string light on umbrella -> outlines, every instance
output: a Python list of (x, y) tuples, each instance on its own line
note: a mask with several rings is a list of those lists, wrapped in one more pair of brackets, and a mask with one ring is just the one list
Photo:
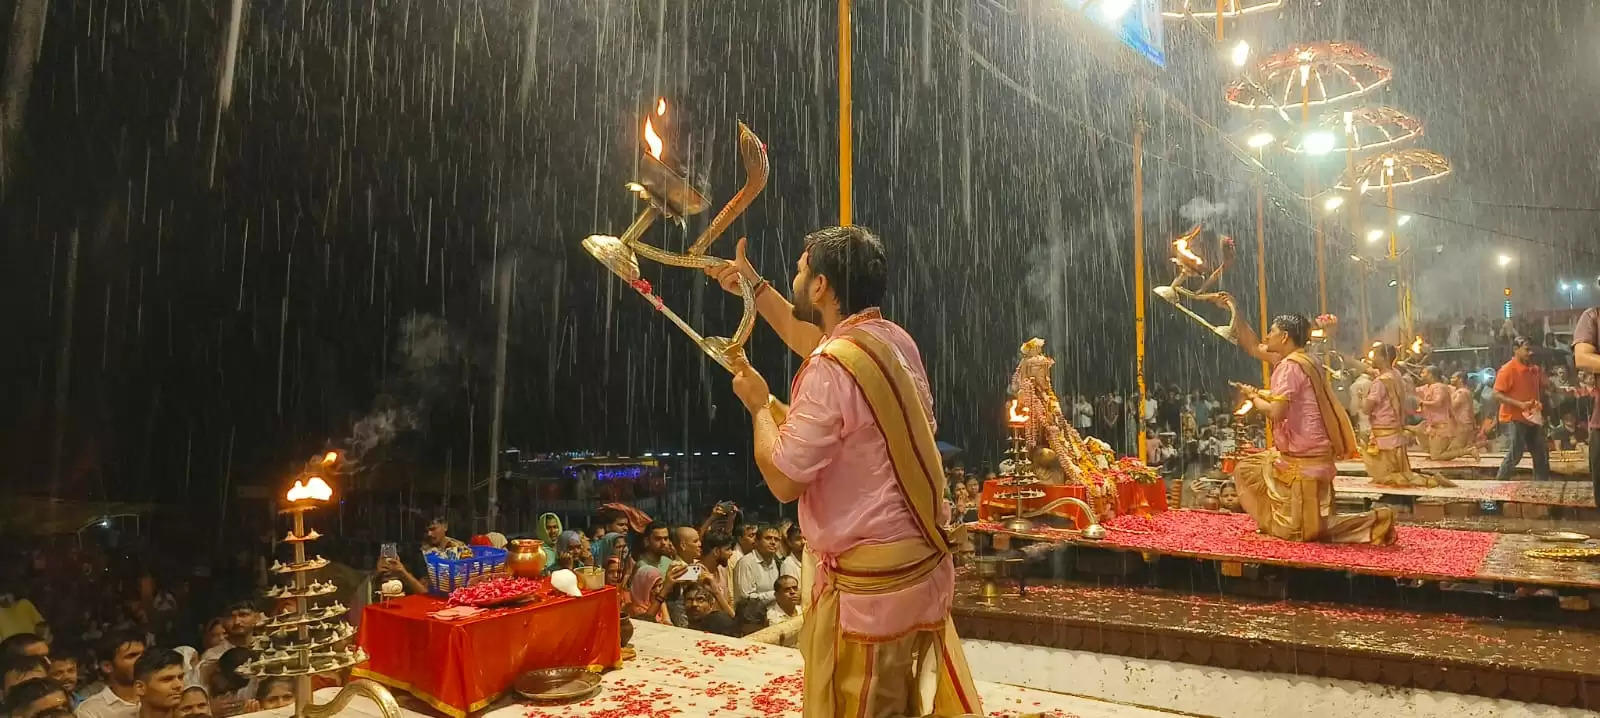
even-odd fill
[(1248, 109), (1271, 109), (1276, 110), (1301, 109), (1303, 113), (1310, 107), (1339, 102), (1367, 94), (1387, 84), (1394, 76), (1389, 63), (1357, 44), (1332, 42), (1298, 45), (1266, 57), (1256, 65), (1251, 75), (1232, 82), (1226, 89), (1225, 98), (1229, 104)]
[(1230, 19), (1278, 9), (1283, 6), (1283, 0), (1163, 0), (1161, 14), (1166, 19), (1180, 19), (1191, 17), (1202, 19), (1213, 19), (1219, 16)]
[[(1310, 150), (1313, 155), (1330, 152), (1349, 152), (1362, 153), (1399, 145), (1419, 138), (1423, 133), (1423, 124), (1420, 119), (1389, 106), (1366, 106), (1354, 110), (1328, 113), (1318, 119), (1313, 130), (1285, 140), (1284, 149), (1291, 153), (1300, 154)], [(1316, 140), (1325, 137), (1333, 137), (1333, 143), (1325, 149)]]

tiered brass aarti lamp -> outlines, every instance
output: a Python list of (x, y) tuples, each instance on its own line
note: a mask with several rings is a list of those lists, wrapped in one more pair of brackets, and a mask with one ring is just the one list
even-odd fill
[(257, 657), (239, 667), (239, 673), (263, 680), (284, 677), (294, 678), (295, 718), (320, 718), (337, 714), (358, 694), (373, 700), (384, 718), (399, 718), (401, 712), (393, 696), (383, 685), (362, 678), (350, 682), (327, 704), (313, 705), (311, 679), (312, 674), (337, 672), (369, 660), (364, 650), (350, 642), (355, 630), (341, 618), (349, 609), (337, 600), (313, 605), (311, 600), (332, 595), (339, 589), (332, 581), (311, 581), (308, 575), (327, 566), (330, 562), (319, 555), (308, 559), (305, 545), (321, 537), (314, 529), (307, 532), (304, 514), (330, 501), (333, 491), (323, 476), (335, 470), (340, 457), (336, 451), (312, 459), (285, 495), (286, 507), (279, 512), (292, 517), (292, 529), (283, 540), (294, 548), (292, 563), (274, 562), (270, 570), (275, 575), (293, 577), (289, 584), (270, 587), (264, 595), (276, 603), (292, 600), (293, 604), (269, 616), (258, 628), (253, 647)]

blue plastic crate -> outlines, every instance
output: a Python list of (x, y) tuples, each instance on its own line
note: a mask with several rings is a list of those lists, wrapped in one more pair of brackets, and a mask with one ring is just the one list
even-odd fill
[(453, 559), (432, 553), (425, 554), (430, 593), (441, 597), (446, 596), (455, 589), (463, 587), (479, 576), (501, 572), (507, 560), (508, 552), (504, 549), (475, 545), (470, 547), (473, 554), (472, 558)]

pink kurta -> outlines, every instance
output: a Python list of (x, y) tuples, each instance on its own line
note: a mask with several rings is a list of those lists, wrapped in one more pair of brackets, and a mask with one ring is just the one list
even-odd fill
[[(788, 419), (780, 426), (772, 463), (790, 479), (808, 486), (799, 501), (799, 520), (810, 549), (817, 554), (821, 566), (831, 565), (834, 558), (855, 546), (923, 537), (895, 477), (887, 447), (867, 401), (846, 369), (820, 354), (820, 345), (796, 376)], [(913, 630), (938, 628), (950, 613), (955, 571), (948, 557), (921, 582), (902, 590), (880, 595), (840, 594), (840, 621), (842, 630), (867, 640), (895, 638)], [(822, 343), (855, 326), (893, 347), (902, 367), (913, 376), (919, 398), (929, 417), (933, 416), (932, 400), (919, 352), (912, 338), (899, 326), (866, 311), (842, 322)], [(941, 526), (950, 522), (948, 504), (940, 500), (938, 520)], [(825, 578), (821, 570), (811, 593), (817, 595)]]
[[(1394, 406), (1400, 402), (1390, 397), (1389, 382), (1403, 386), (1404, 382), (1392, 370), (1382, 373), (1373, 383), (1367, 398), (1366, 407), (1373, 429), (1404, 429), (1403, 418)], [(1379, 449), (1393, 449), (1405, 447), (1408, 437), (1401, 431), (1387, 436), (1375, 436), (1373, 440)]]
[[(1279, 451), (1295, 456), (1306, 457), (1330, 452), (1332, 444), (1322, 418), (1311, 381), (1300, 366), (1286, 359), (1278, 362), (1272, 371), (1270, 391), (1276, 396), (1285, 397), (1290, 404), (1283, 418), (1273, 423), (1274, 444)], [(1305, 464), (1305, 473), (1320, 478), (1331, 478), (1335, 466), (1330, 460), (1325, 466)], [(1319, 476), (1326, 471), (1327, 477)]]
[(1421, 387), (1416, 390), (1423, 420), (1431, 429), (1443, 431), (1449, 429), (1451, 422), (1451, 388), (1442, 383), (1433, 383)]
[(1451, 390), (1451, 415), (1454, 423), (1463, 427), (1472, 428), (1475, 422), (1474, 418), (1472, 394), (1470, 389), (1463, 387), (1456, 387)]

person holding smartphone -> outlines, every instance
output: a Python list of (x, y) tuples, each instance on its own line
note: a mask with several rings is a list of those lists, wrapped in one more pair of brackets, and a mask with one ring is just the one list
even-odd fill
[(380, 586), (385, 581), (393, 579), (400, 580), (407, 594), (427, 594), (427, 586), (413, 575), (399, 559), (397, 543), (384, 543), (380, 550), (380, 555), (375, 570), (375, 582)]

